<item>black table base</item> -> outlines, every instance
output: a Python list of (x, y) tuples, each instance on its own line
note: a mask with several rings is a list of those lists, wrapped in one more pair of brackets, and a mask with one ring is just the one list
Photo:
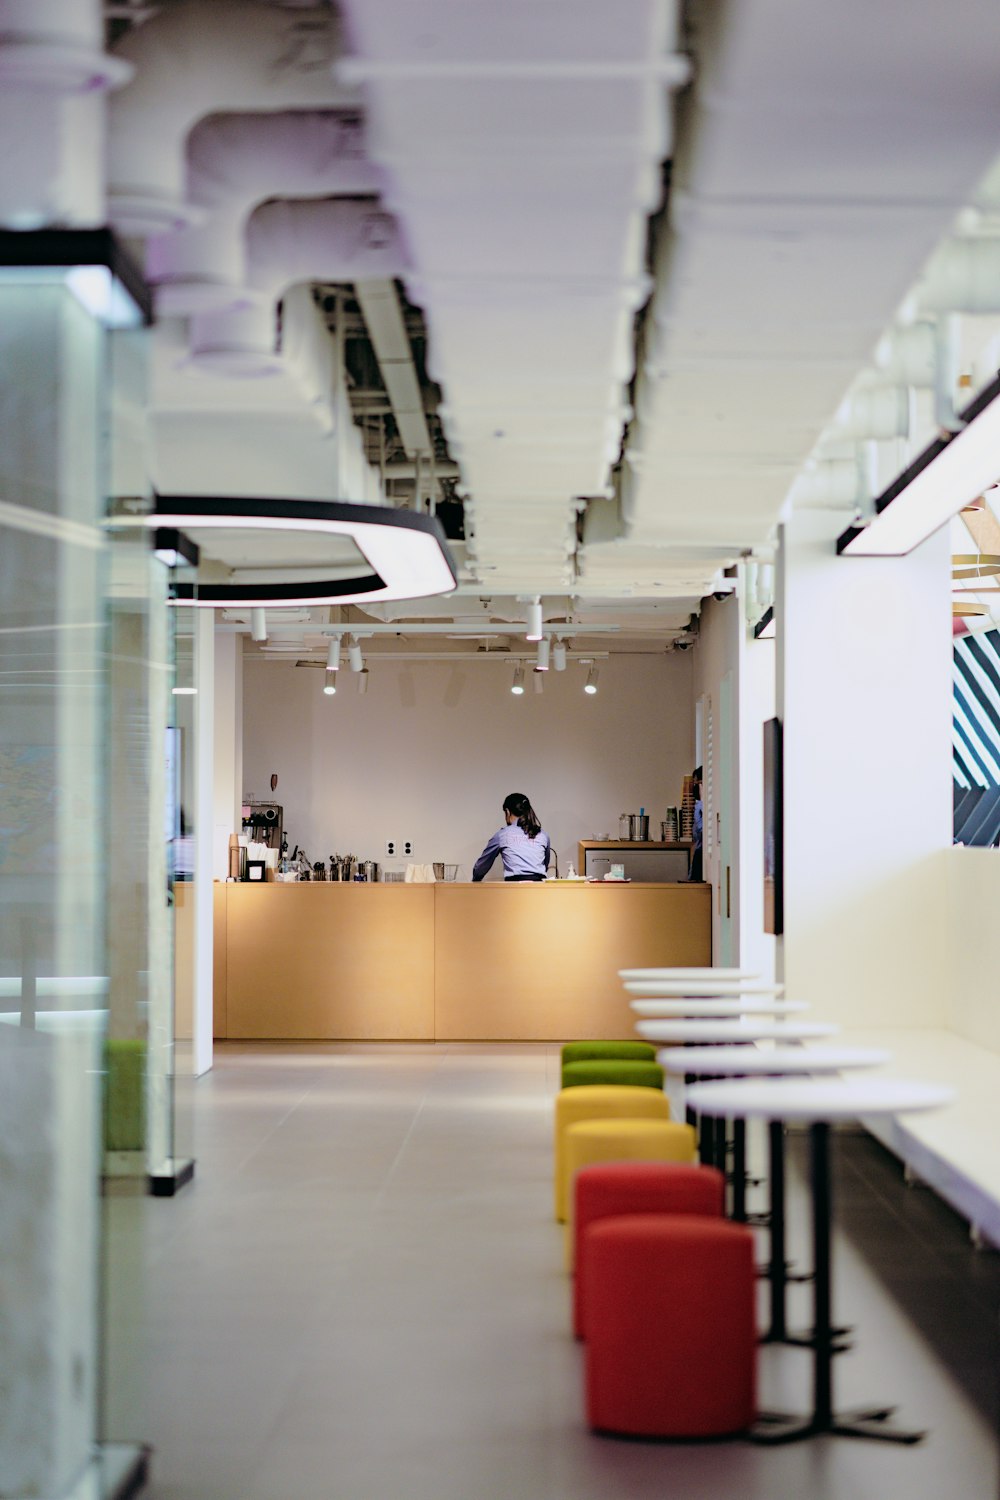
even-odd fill
[[(815, 1329), (809, 1341), (814, 1353), (813, 1413), (809, 1416), (769, 1413), (761, 1413), (749, 1435), (757, 1443), (780, 1444), (820, 1435), (866, 1438), (905, 1444), (916, 1444), (926, 1435), (922, 1432), (897, 1428), (890, 1421), (895, 1407), (876, 1406), (835, 1413), (833, 1406), (833, 1356), (843, 1350), (842, 1331), (832, 1325), (832, 1191), (828, 1123), (818, 1121), (810, 1126), (811, 1167), (813, 1199), (814, 1301)], [(772, 1239), (773, 1269), (778, 1276), (782, 1294), (780, 1304), (772, 1299), (772, 1309), (781, 1311), (780, 1341), (789, 1342), (783, 1323), (785, 1266), (784, 1262), (783, 1207), (779, 1213), (780, 1246)], [(782, 1129), (779, 1121), (770, 1125), (772, 1148)], [(772, 1322), (772, 1341), (779, 1341)], [(783, 1175), (781, 1201), (783, 1205)]]

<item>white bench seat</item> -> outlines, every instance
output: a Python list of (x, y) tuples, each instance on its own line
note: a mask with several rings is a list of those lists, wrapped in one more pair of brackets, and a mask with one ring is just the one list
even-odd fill
[(838, 1036), (838, 1044), (888, 1048), (893, 1060), (878, 1070), (881, 1074), (944, 1083), (956, 1090), (956, 1102), (948, 1108), (922, 1115), (862, 1119), (863, 1126), (904, 1163), (912, 1175), (932, 1188), (969, 1223), (972, 1239), (1000, 1248), (1000, 1055), (943, 1028), (851, 1028)]

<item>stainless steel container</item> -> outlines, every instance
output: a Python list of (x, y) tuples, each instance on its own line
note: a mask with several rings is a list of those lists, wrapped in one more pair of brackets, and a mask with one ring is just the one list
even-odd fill
[(377, 882), (381, 880), (381, 870), (379, 865), (375, 861), (367, 860), (359, 863), (359, 872), (367, 882)]
[(633, 832), (631, 836), (634, 840), (641, 841), (649, 841), (649, 816), (644, 814), (636, 814), (632, 816)]

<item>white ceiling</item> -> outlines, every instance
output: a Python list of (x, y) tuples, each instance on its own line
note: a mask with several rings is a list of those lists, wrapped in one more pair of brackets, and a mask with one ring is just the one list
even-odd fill
[[(1000, 7), (988, 0), (842, 0), (699, 0), (686, 9), (667, 0), (343, 0), (339, 19), (325, 8), (219, 1), (165, 6), (115, 44), (138, 71), (110, 106), (111, 212), (125, 232), (198, 218), (199, 226), (136, 240), (159, 287), (151, 420), (154, 478), (169, 493), (260, 492), (315, 498), (381, 499), (381, 484), (348, 417), (339, 353), (302, 282), (370, 285), (370, 307), (396, 277), (426, 321), (428, 374), (442, 388), (440, 418), (466, 507), (457, 616), (476, 598), (492, 598), (501, 619), (526, 597), (543, 595), (549, 619), (609, 618), (625, 607), (635, 628), (668, 642), (740, 554), (769, 547), (789, 489), (937, 245), (1000, 151)], [(286, 301), (282, 357), (274, 359), (274, 306)]]

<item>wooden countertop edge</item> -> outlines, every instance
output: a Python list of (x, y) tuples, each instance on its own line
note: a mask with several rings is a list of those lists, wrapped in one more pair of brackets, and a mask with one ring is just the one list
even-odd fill
[(540, 882), (522, 882), (497, 879), (480, 882), (463, 881), (409, 882), (340, 882), (318, 881), (288, 882), (213, 882), (227, 889), (252, 889), (259, 888), (271, 890), (282, 888), (297, 890), (304, 888), (329, 890), (358, 889), (394, 889), (447, 891), (461, 889), (508, 889), (527, 886), (536, 886), (565, 888), (626, 887), (645, 890), (690, 889), (710, 889), (708, 882), (642, 882), (634, 880), (610, 881), (587, 879), (564, 879)]

